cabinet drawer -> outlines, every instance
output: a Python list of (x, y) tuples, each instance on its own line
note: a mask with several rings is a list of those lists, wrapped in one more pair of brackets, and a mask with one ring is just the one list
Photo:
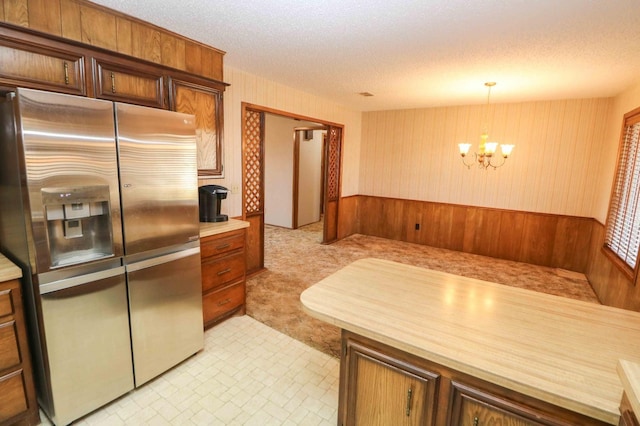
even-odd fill
[(242, 251), (235, 254), (209, 261), (202, 262), (202, 287), (203, 293), (207, 291), (243, 277), (245, 273), (245, 253)]
[(218, 238), (206, 238), (201, 241), (201, 255), (202, 259), (209, 257), (214, 256), (240, 248), (244, 247), (244, 232), (243, 231), (234, 235)]
[(9, 289), (0, 291), (0, 318), (4, 316), (10, 315), (14, 314), (14, 310), (12, 300), (12, 289)]
[(245, 286), (244, 281), (240, 282), (210, 293), (203, 297), (203, 307), (204, 323), (206, 324), (242, 306), (245, 301)]
[(19, 365), (21, 361), (18, 347), (17, 332), (14, 321), (10, 321), (0, 325), (0, 371)]
[(461, 413), (458, 425), (463, 426), (497, 425), (514, 426), (543, 426), (543, 424), (533, 421), (491, 405), (470, 399), (466, 399), (462, 402), (461, 409)]
[(28, 406), (24, 385), (23, 371), (21, 369), (10, 374), (0, 377), (0, 423), (27, 410)]
[(545, 411), (539, 407), (516, 402), (501, 396), (457, 382), (452, 382), (452, 400), (451, 424), (458, 426), (504, 425), (509, 426), (563, 426), (569, 424), (595, 424), (586, 420), (577, 422)]

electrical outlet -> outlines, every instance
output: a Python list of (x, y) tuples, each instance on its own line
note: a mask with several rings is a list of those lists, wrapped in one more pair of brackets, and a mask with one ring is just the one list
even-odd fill
[(420, 224), (418, 223), (415, 224), (415, 228), (416, 232), (418, 230), (420, 230)]
[(237, 185), (231, 185), (231, 193), (234, 193), (235, 194), (239, 192), (239, 186)]

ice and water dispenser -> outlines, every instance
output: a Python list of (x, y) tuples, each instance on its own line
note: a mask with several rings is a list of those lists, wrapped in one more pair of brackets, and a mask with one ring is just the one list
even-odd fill
[(200, 222), (222, 222), (228, 220), (228, 216), (221, 213), (221, 200), (226, 199), (228, 191), (228, 189), (222, 186), (216, 185), (206, 185), (199, 187), (199, 208)]
[(107, 257), (114, 255), (110, 205), (109, 198), (109, 187), (105, 185), (65, 188), (48, 188), (42, 189), (43, 204), (45, 211), (47, 237), (52, 268), (67, 266)]

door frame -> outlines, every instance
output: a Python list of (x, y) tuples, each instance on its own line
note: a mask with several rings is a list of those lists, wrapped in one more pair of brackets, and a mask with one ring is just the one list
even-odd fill
[[(289, 118), (313, 122), (326, 127), (328, 135), (332, 134), (338, 136), (333, 138), (333, 143), (327, 143), (324, 156), (327, 160), (323, 165), (323, 193), (335, 195), (330, 199), (325, 197), (323, 207), (324, 213), (323, 244), (327, 244), (337, 241), (338, 235), (339, 202), (341, 191), (342, 169), (342, 152), (344, 125), (332, 122), (246, 102), (241, 102), (242, 150), (242, 219), (251, 223), (247, 231), (247, 274), (256, 273), (264, 269), (264, 206), (265, 202), (264, 165), (265, 158), (264, 145), (265, 132), (264, 123), (265, 113), (273, 114)], [(259, 124), (250, 131), (247, 126), (248, 116), (254, 114), (259, 114)], [(332, 185), (332, 191), (328, 190), (327, 185)], [(327, 161), (332, 157), (334, 161)], [(333, 155), (329, 155), (332, 149)], [(330, 181), (329, 176), (333, 177)]]

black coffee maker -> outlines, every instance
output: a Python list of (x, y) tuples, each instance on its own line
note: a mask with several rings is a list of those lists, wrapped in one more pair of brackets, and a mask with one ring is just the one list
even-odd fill
[(199, 210), (200, 222), (219, 222), (228, 221), (228, 216), (220, 213), (221, 209), (221, 200), (227, 198), (228, 189), (218, 185), (205, 185), (200, 187), (199, 188)]

